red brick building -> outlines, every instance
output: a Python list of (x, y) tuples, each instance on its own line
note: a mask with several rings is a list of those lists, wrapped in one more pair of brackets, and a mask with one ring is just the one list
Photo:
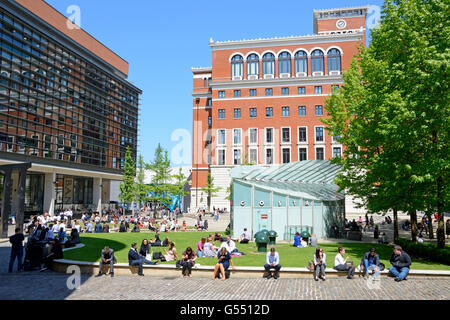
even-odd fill
[(210, 40), (212, 52), (212, 67), (202, 68), (193, 68), (193, 148), (191, 210), (205, 206), (208, 196), (199, 190), (206, 184), (208, 171), (213, 175), (215, 185), (222, 188), (218, 195), (212, 199), (211, 205), (217, 208), (230, 208), (226, 190), (230, 183), (229, 171), (231, 167), (245, 163), (251, 163), (268, 166), (303, 160), (327, 160), (342, 154), (342, 145), (326, 131), (321, 119), (327, 116), (324, 109), (325, 99), (336, 88), (343, 84), (342, 71), (348, 68), (359, 44), (366, 44), (366, 18), (368, 6), (337, 9), (313, 10), (314, 35), (277, 38), (219, 42)]

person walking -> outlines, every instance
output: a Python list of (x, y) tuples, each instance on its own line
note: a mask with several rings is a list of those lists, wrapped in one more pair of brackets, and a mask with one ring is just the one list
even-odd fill
[(326, 276), (325, 272), (326, 266), (326, 254), (324, 253), (322, 248), (317, 248), (313, 259), (315, 274), (315, 281), (319, 281), (319, 274), (321, 274), (320, 278), (324, 281), (326, 280)]
[(101, 257), (99, 265), (99, 273), (95, 276), (98, 277), (102, 275), (103, 267), (104, 264), (109, 264), (110, 266), (110, 276), (114, 278), (114, 266), (115, 260), (114, 251), (107, 246), (105, 246), (103, 250), (101, 252)]
[(270, 253), (269, 251), (266, 255), (266, 263), (264, 266), (264, 268), (268, 274), (266, 279), (268, 279), (272, 278), (272, 274), (270, 270), (273, 269), (275, 270), (273, 277), (275, 280), (278, 279), (278, 274), (281, 268), (279, 256), (279, 252), (276, 252), (275, 248), (271, 248)]
[(15, 230), (15, 234), (9, 238), (9, 242), (12, 244), (10, 256), (9, 266), (8, 273), (12, 273), (13, 266), (16, 259), (17, 257), (17, 262), (18, 266), (17, 271), (19, 272), (23, 271), (23, 246), (24, 236), (22, 232), (21, 233), (20, 228), (16, 228)]

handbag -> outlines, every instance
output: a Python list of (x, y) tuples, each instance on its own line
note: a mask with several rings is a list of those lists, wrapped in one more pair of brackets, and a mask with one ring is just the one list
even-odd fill
[(153, 255), (153, 260), (160, 260), (162, 257), (163, 256), (161, 252), (154, 252)]
[(182, 260), (177, 260), (176, 263), (176, 268), (181, 268), (182, 266)]
[(312, 271), (314, 270), (314, 266), (313, 261), (309, 261), (308, 264), (308, 268), (311, 272)]

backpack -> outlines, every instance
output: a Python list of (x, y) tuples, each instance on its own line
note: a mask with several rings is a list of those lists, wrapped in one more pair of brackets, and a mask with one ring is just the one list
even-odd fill
[(181, 268), (182, 266), (182, 260), (177, 260), (176, 263), (176, 268)]
[(163, 258), (163, 256), (161, 252), (154, 252), (153, 255), (153, 260), (159, 260)]

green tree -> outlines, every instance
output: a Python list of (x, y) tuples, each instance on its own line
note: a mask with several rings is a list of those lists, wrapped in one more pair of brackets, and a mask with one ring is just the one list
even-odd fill
[(206, 186), (201, 188), (201, 191), (205, 192), (207, 195), (208, 196), (207, 201), (208, 210), (211, 211), (211, 202), (212, 198), (216, 196), (217, 194), (221, 189), (220, 187), (215, 187), (214, 183), (214, 179), (211, 174), (212, 173), (208, 173), (207, 182)]
[(450, 10), (448, 1), (430, 0), (389, 0), (383, 6), (383, 14), (379, 26), (372, 31), (372, 41), (368, 49), (361, 46), (357, 61), (353, 60), (349, 69), (344, 75), (345, 84), (338, 92), (334, 91), (326, 103), (326, 109), (330, 117), (323, 121), (332, 135), (339, 136), (345, 148), (344, 157), (334, 161), (342, 164), (343, 169), (336, 181), (341, 188), (362, 199), (367, 208), (374, 211), (401, 210), (409, 213), (412, 224), (411, 237), (415, 242), (417, 233), (416, 210), (437, 211), (439, 215), (438, 246), (442, 248), (445, 244), (443, 213), (447, 208), (450, 196), (449, 179), (450, 156), (449, 149), (449, 124), (450, 120), (448, 78), (450, 50), (448, 35), (450, 30), (448, 22)]
[[(183, 173), (181, 168), (180, 166), (178, 173), (177, 173), (171, 176), (175, 179), (175, 184), (173, 185), (172, 194), (177, 195), (181, 200), (186, 194), (187, 196), (188, 192), (184, 190), (185, 185), (189, 182), (188, 181), (186, 177)], [(179, 201), (178, 204), (179, 209), (181, 204)]]
[(147, 169), (152, 171), (154, 174), (152, 178), (152, 183), (149, 187), (149, 192), (152, 192), (152, 195), (148, 199), (155, 204), (154, 209), (155, 216), (156, 214), (156, 205), (161, 205), (166, 204), (171, 202), (170, 194), (173, 189), (168, 183), (171, 177), (170, 172), (170, 161), (168, 155), (168, 151), (163, 148), (159, 143), (155, 151), (155, 156), (153, 161), (146, 165)]
[(132, 157), (130, 148), (131, 147), (127, 146), (125, 156), (125, 160), (123, 166), (123, 180), (120, 184), (119, 188), (120, 188), (119, 198), (121, 202), (125, 204), (130, 205), (131, 202), (135, 200), (135, 194), (134, 181), (136, 174), (136, 170), (135, 163)]

